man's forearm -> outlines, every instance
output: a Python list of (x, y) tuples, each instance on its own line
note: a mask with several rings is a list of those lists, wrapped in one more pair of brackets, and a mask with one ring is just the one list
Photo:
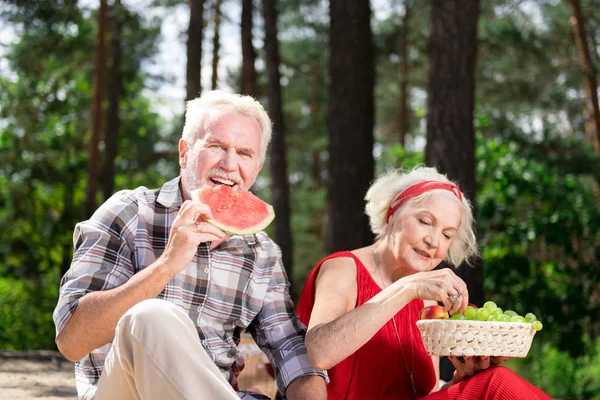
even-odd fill
[(57, 345), (62, 354), (71, 361), (77, 361), (93, 350), (113, 340), (117, 322), (134, 305), (144, 300), (154, 298), (159, 294), (174, 275), (173, 271), (165, 266), (160, 259), (154, 263), (133, 276), (124, 284), (114, 289), (90, 293), (81, 298), (71, 318), (57, 338)]
[(286, 398), (289, 400), (327, 400), (327, 393), (325, 380), (321, 376), (315, 375), (307, 375), (295, 379), (288, 387), (286, 391)]

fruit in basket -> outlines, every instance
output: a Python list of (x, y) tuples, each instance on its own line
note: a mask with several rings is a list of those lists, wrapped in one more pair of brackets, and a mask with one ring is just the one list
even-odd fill
[(471, 304), (467, 306), (464, 314), (457, 312), (449, 319), (456, 320), (493, 321), (504, 322), (527, 323), (531, 323), (533, 328), (537, 331), (542, 329), (543, 325), (533, 313), (528, 313), (523, 316), (512, 310), (503, 311), (497, 304), (492, 301), (486, 301), (483, 307), (479, 308)]
[(420, 313), (420, 319), (448, 319), (449, 315), (447, 311), (444, 311), (443, 307), (439, 305), (430, 305), (432, 306), (427, 306), (422, 309)]
[(470, 320), (477, 320), (477, 309), (470, 305), (468, 307), (467, 305), (464, 315)]

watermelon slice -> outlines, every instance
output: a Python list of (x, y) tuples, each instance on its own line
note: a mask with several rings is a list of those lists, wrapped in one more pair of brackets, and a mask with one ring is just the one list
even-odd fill
[(271, 223), (275, 216), (273, 207), (260, 199), (248, 191), (235, 191), (231, 187), (224, 185), (219, 185), (215, 187), (204, 186), (191, 192), (192, 199), (208, 205), (211, 210), (213, 218), (206, 221), (225, 232), (232, 234), (243, 235), (252, 234), (263, 230)]

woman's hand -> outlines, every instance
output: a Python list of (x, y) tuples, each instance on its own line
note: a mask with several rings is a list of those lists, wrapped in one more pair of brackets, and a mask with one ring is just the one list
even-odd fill
[[(404, 277), (393, 283), (399, 285), (406, 285), (411, 288), (414, 298), (419, 298), (423, 300), (430, 300), (442, 302), (445, 310), (453, 314), (459, 310), (463, 314), (468, 305), (469, 297), (466, 283), (449, 268), (443, 268), (443, 269), (425, 272), (421, 272)], [(460, 295), (457, 302), (452, 304), (449, 296), (458, 292)]]
[(510, 357), (500, 357), (478, 356), (463, 356), (464, 362), (455, 356), (448, 356), (448, 358), (453, 364), (455, 368), (455, 372), (450, 382), (447, 383), (444, 388), (448, 387), (461, 381), (468, 378), (478, 372), (487, 369), (492, 366), (498, 365), (508, 360)]

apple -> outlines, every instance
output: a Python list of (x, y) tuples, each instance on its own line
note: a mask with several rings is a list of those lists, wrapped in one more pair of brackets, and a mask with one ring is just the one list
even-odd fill
[(447, 311), (444, 311), (443, 307), (439, 305), (430, 305), (432, 306), (427, 306), (422, 309), (420, 313), (420, 319), (448, 319), (449, 315)]
[(470, 306), (476, 309), (480, 308), (474, 304), (470, 303), (467, 305)]

